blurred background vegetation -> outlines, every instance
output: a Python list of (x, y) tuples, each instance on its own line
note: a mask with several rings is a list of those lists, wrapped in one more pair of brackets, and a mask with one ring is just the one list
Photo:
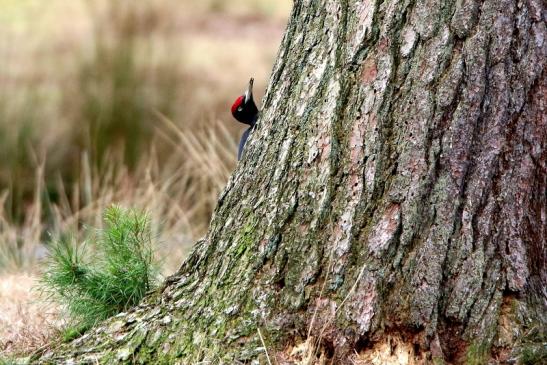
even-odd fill
[[(101, 227), (103, 209), (113, 203), (144, 210), (150, 214), (152, 230), (158, 244), (158, 255), (164, 259), (163, 273), (168, 275), (177, 268), (193, 242), (205, 233), (217, 196), (236, 164), (236, 148), (241, 129), (228, 112), (231, 104), (244, 90), (251, 75), (256, 79), (257, 101), (265, 88), (290, 10), (292, 0), (0, 0), (0, 314), (0, 351), (29, 345), (30, 337), (46, 333), (31, 329), (44, 323), (22, 323), (20, 317), (34, 317), (17, 311), (34, 310), (24, 306), (13, 309), (14, 296), (21, 292), (20, 304), (30, 298), (28, 288), (35, 274), (37, 263), (47, 254), (48, 243), (67, 235), (83, 242), (87, 225)], [(14, 275), (25, 275), (24, 279), (14, 279)], [(24, 285), (18, 291), (13, 285)]]

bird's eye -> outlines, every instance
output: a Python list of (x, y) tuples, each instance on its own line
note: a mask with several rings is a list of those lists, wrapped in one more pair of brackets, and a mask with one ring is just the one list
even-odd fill
[(237, 108), (237, 111), (241, 112), (243, 109), (241, 106)]

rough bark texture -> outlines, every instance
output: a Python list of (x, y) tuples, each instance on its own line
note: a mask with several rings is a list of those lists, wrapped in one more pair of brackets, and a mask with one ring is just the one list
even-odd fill
[(541, 341), (530, 334), (544, 334), (546, 321), (547, 153), (545, 8), (542, 0), (426, 0), (422, 1), (338, 0), (296, 0), (264, 101), (262, 114), (247, 144), (245, 155), (222, 194), (208, 233), (174, 277), (131, 312), (114, 317), (78, 339), (41, 355), (40, 362), (115, 363), (174, 363), (267, 361), (261, 334), (272, 361), (287, 361), (287, 350), (311, 337), (322, 355), (338, 364), (359, 360), (389, 336), (410, 347), (414, 360), (481, 363), (492, 357), (500, 361), (517, 355), (526, 342)]

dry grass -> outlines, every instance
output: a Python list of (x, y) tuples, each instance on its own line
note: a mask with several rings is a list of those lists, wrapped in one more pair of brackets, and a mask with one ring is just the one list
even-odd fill
[[(148, 0), (144, 2), (89, 0), (16, 1), (0, 0), (0, 12), (5, 21), (0, 23), (0, 170), (0, 191), (6, 185), (11, 194), (6, 201), (6, 211), (20, 221), (23, 215), (20, 202), (30, 200), (34, 187), (35, 154), (45, 156), (44, 175), (49, 186), (59, 173), (64, 181), (75, 181), (80, 174), (82, 153), (87, 150), (92, 165), (101, 164), (110, 149), (124, 150), (124, 162), (133, 170), (155, 139), (156, 111), (162, 112), (181, 128), (199, 128), (208, 124), (210, 120), (222, 120), (234, 136), (238, 134), (239, 126), (232, 122), (228, 107), (243, 90), (250, 75), (256, 77), (258, 90), (265, 88), (284, 24), (278, 15), (281, 8), (285, 13), (290, 0), (276, 1), (238, 0), (236, 6), (223, 9), (223, 2), (203, 1)], [(163, 159), (175, 151), (160, 144), (157, 153)], [(266, 17), (268, 8), (274, 15)]]
[(231, 2), (216, 0), (149, 0), (144, 2), (95, 0), (0, 0), (0, 354), (22, 353), (41, 346), (60, 324), (53, 308), (43, 306), (32, 289), (39, 261), (47, 254), (48, 242), (68, 234), (84, 241), (85, 225), (100, 227), (103, 209), (113, 203), (146, 210), (150, 214), (159, 254), (164, 260), (163, 274), (175, 271), (195, 240), (204, 234), (218, 195), (234, 167), (239, 128), (229, 114), (230, 103), (243, 91), (249, 76), (256, 76), (258, 89), (265, 88), (291, 2), (287, 0), (238, 0)]
[(27, 207), (26, 220), (20, 225), (10, 221), (8, 216), (0, 210), (0, 267), (5, 271), (32, 268), (38, 259), (44, 256), (48, 242), (67, 234), (79, 236), (84, 225), (100, 227), (104, 209), (114, 203), (147, 211), (151, 217), (154, 236), (160, 245), (160, 252), (176, 262), (168, 261), (164, 267), (166, 272), (172, 272), (180, 262), (185, 252), (194, 241), (205, 233), (210, 215), (218, 195), (235, 165), (235, 154), (236, 142), (222, 123), (211, 121), (210, 128), (183, 132), (172, 122), (162, 116), (158, 129), (159, 137), (177, 147), (176, 152), (169, 159), (160, 159), (154, 147), (150, 148), (135, 171), (131, 171), (124, 165), (120, 156), (109, 156), (107, 165), (100, 170), (92, 167), (86, 154), (81, 157), (82, 170), (78, 181), (71, 186), (66, 186), (62, 179), (57, 180), (57, 202), (39, 199), (47, 194), (42, 161), (36, 170), (34, 199)]
[(18, 273), (3, 276), (0, 281), (0, 323), (0, 348), (7, 353), (17, 354), (34, 350), (46, 344), (50, 336), (57, 332), (57, 328), (61, 325), (56, 308), (49, 303), (39, 301), (32, 290), (35, 284), (33, 275), (26, 273)]

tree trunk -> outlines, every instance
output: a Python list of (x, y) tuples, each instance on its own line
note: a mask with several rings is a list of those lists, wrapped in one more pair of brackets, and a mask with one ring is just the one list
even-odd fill
[(246, 147), (245, 154), (221, 196), (206, 237), (199, 242), (181, 269), (137, 308), (106, 321), (82, 337), (40, 355), (40, 362), (115, 363), (233, 363), (250, 361), (288, 363), (317, 359), (337, 364), (407, 362), (485, 363), (489, 358), (503, 363), (544, 339), (546, 320), (547, 154), (545, 8), (542, 0), (427, 0), (423, 1), (325, 0), (296, 0), (263, 104), (263, 111)]

